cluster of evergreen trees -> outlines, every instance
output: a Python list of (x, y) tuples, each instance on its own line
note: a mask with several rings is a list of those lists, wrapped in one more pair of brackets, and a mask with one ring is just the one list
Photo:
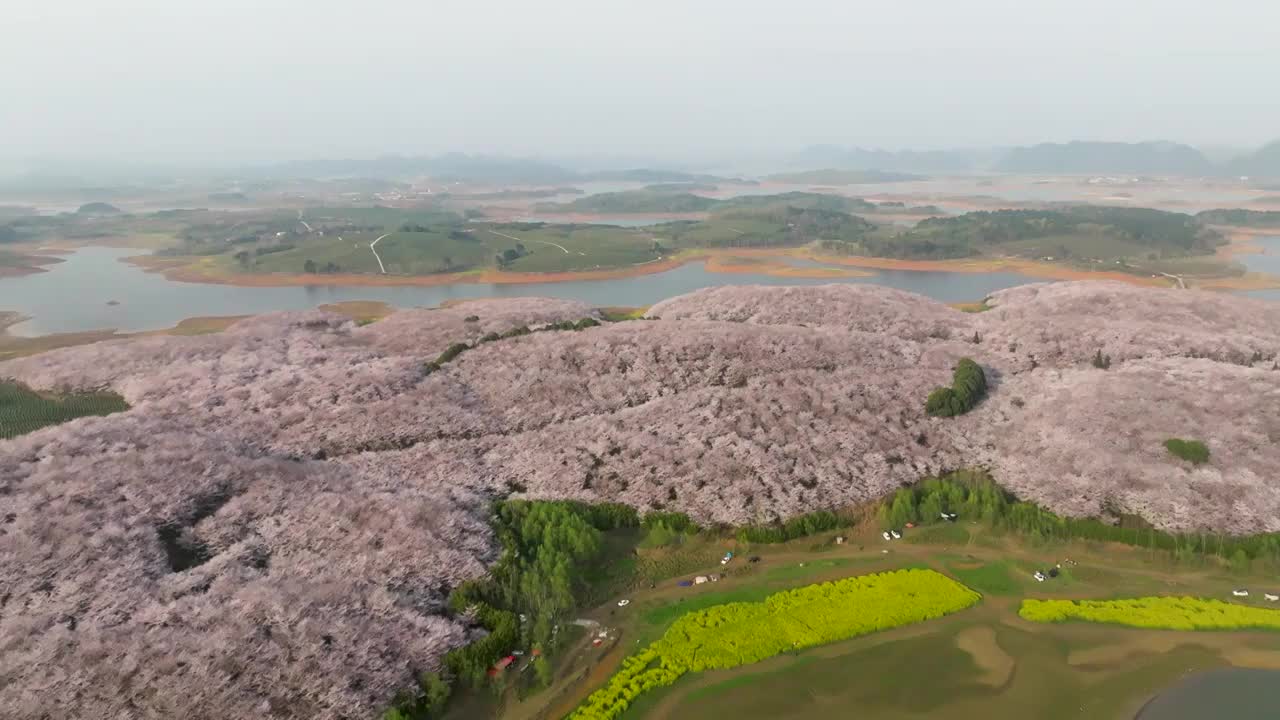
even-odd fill
[[(489, 632), (484, 638), (446, 653), (444, 663), (450, 678), (477, 688), (485, 684), (490, 668), (515, 649), (538, 650), (543, 657), (557, 648), (558, 627), (568, 620), (589, 590), (584, 569), (602, 559), (604, 531), (641, 524), (635, 508), (611, 503), (589, 505), (581, 502), (508, 500), (495, 503), (492, 523), (503, 552), (487, 578), (461, 583), (450, 595), (449, 606), (454, 613), (470, 612), (477, 623)], [(425, 674), (418, 694), (401, 696), (384, 715), (384, 720), (433, 720), (442, 716), (449, 694), (449, 683), (438, 673)], [(544, 658), (538, 677), (548, 677)], [(677, 522), (673, 514), (666, 520)]]
[(926, 401), (926, 411), (930, 416), (949, 417), (966, 413), (986, 396), (987, 387), (985, 374), (980, 365), (969, 358), (963, 358), (958, 362), (953, 375), (953, 383), (951, 387), (940, 387), (931, 392)]

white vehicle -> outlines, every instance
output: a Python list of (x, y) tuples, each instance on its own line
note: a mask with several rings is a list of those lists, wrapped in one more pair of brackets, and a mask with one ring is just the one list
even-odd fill
[(1034, 574), (1035, 579), (1039, 582), (1043, 582), (1046, 580), (1046, 576), (1040, 571), (1036, 571)]
[(1233, 590), (1231, 595), (1238, 597), (1245, 597), (1249, 596), (1249, 592), (1246, 590), (1241, 589), (1237, 590)]
[(891, 539), (890, 532), (886, 531), (882, 533), (883, 538), (887, 541)]
[(1274, 601), (1280, 600), (1280, 595), (1275, 595), (1267, 593), (1264, 593), (1264, 597), (1267, 601), (1272, 602), (1276, 602)]
[(629, 605), (630, 601), (629, 599), (623, 599), (618, 601), (617, 605), (620, 607), (624, 607), (628, 605)]
[(893, 539), (901, 539), (902, 535), (899, 532), (895, 531), (891, 531), (891, 536), (892, 534)]

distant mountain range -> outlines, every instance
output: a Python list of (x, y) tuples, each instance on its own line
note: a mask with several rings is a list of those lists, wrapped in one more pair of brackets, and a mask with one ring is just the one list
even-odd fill
[(1235, 175), (1280, 178), (1280, 139), (1267, 145), (1250, 154), (1235, 158), (1226, 165), (1231, 174)]
[(1065, 143), (1045, 143), (1002, 150), (896, 151), (871, 150), (823, 145), (804, 149), (791, 158), (790, 166), (807, 169), (830, 168), (858, 171), (874, 170), (911, 173), (964, 173), (978, 171), (1017, 173), (1102, 174), (1204, 176), (1248, 176), (1280, 178), (1280, 140), (1254, 152), (1215, 164), (1199, 150), (1189, 145), (1161, 141), (1130, 143), (1087, 141)]
[[(191, 168), (148, 166), (70, 165), (53, 161), (30, 164), (26, 170), (0, 178), (0, 190), (52, 192), (70, 190), (99, 199), (111, 199), (122, 186), (167, 186), (195, 181), (233, 181), (236, 187), (298, 179), (362, 178), (386, 182), (425, 178), (440, 182), (459, 182), (498, 186), (568, 186), (584, 182), (693, 183), (744, 182), (711, 174), (638, 165), (628, 169), (605, 169), (544, 159), (458, 153), (425, 156), (388, 155), (372, 158), (306, 160), (236, 168)], [(1007, 148), (915, 151), (894, 151), (821, 145), (811, 146), (761, 169), (777, 172), (773, 179), (792, 177), (796, 183), (837, 184), (902, 180), (925, 174), (960, 174), (989, 171), (1013, 173), (1215, 176), (1247, 176), (1280, 182), (1280, 141), (1232, 158), (1215, 152), (1216, 162), (1192, 146), (1170, 142), (1144, 142), (1134, 143), (1078, 141)]]
[(798, 169), (834, 168), (844, 170), (875, 170), (905, 173), (960, 173), (972, 171), (989, 163), (997, 151), (985, 150), (897, 151), (857, 148), (847, 148), (831, 145), (816, 145), (804, 149), (793, 157), (790, 164)]
[(1201, 152), (1190, 146), (1168, 142), (1121, 143), (1117, 142), (1077, 142), (1063, 144), (1047, 143), (1011, 149), (994, 167), (998, 171), (1014, 173), (1043, 172), (1072, 174), (1113, 173), (1163, 175), (1208, 175), (1214, 173), (1215, 168)]

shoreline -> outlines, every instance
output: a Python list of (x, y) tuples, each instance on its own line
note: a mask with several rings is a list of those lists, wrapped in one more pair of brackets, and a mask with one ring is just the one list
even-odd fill
[[(857, 268), (863, 271), (882, 270), (967, 273), (1010, 272), (1045, 280), (1117, 280), (1145, 286), (1169, 286), (1168, 279), (1107, 270), (1085, 270), (1018, 258), (984, 258), (941, 260), (916, 260), (855, 256), (824, 255), (806, 247), (792, 248), (723, 248), (682, 250), (663, 258), (627, 267), (584, 271), (540, 272), (514, 272), (489, 269), (425, 276), (398, 276), (348, 273), (330, 274), (283, 273), (231, 275), (212, 268), (205, 261), (144, 255), (126, 257), (124, 261), (150, 272), (158, 272), (172, 281), (248, 287), (279, 287), (328, 285), (354, 287), (429, 286), (460, 284), (512, 285), (622, 279), (666, 272), (690, 263), (704, 262), (707, 271), (734, 274), (761, 274), (776, 277), (815, 278), (870, 277), (874, 272), (840, 273), (841, 268)], [(732, 263), (734, 258), (765, 258), (794, 257), (833, 266), (828, 268), (803, 268), (781, 263)], [(1221, 278), (1222, 287), (1229, 287), (1234, 278)], [(1249, 283), (1246, 289), (1254, 289), (1256, 283)], [(1279, 278), (1273, 286), (1280, 287)]]
[(50, 271), (46, 266), (64, 262), (66, 259), (50, 253), (57, 252), (50, 248), (41, 248), (33, 252), (23, 250), (7, 251), (3, 252), (14, 254), (19, 265), (0, 265), (0, 278), (21, 277)]
[[(0, 361), (7, 360), (61, 348), (95, 343), (110, 340), (133, 339), (160, 335), (193, 336), (220, 332), (253, 315), (209, 316), (197, 316), (183, 319), (171, 327), (152, 330), (122, 333), (113, 328), (30, 336), (13, 335), (8, 332), (9, 328), (30, 318), (17, 312), (0, 310)], [(366, 324), (391, 314), (396, 309), (386, 303), (375, 301), (345, 301), (320, 305), (318, 309), (343, 315), (360, 324)]]

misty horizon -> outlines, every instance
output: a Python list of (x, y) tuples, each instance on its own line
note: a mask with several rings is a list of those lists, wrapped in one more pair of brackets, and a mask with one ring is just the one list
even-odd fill
[(728, 157), (784, 154), (812, 145), (921, 150), (998, 147), (1078, 140), (1141, 141), (1165, 139), (1200, 146), (1253, 149), (1280, 136), (1280, 99), (1262, 90), (1280, 58), (1269, 31), (1280, 19), (1280, 7), (1237, 1), (1205, 5), (1185, 0), (1123, 8), (1097, 1), (1026, 6), (1001, 0), (913, 3), (907, 7), (801, 2), (782, 7), (756, 2), (654, 3), (619, 8), (572, 0), (532, 5), (495, 2), (418, 5), (400, 2), (210, 3), (125, 0), (106, 13), (86, 0), (24, 5), (10, 12), (0, 89), (9, 100), (0, 114), (6, 161), (100, 159), (116, 162), (215, 165), (459, 152), (545, 158), (612, 156), (709, 162)]

